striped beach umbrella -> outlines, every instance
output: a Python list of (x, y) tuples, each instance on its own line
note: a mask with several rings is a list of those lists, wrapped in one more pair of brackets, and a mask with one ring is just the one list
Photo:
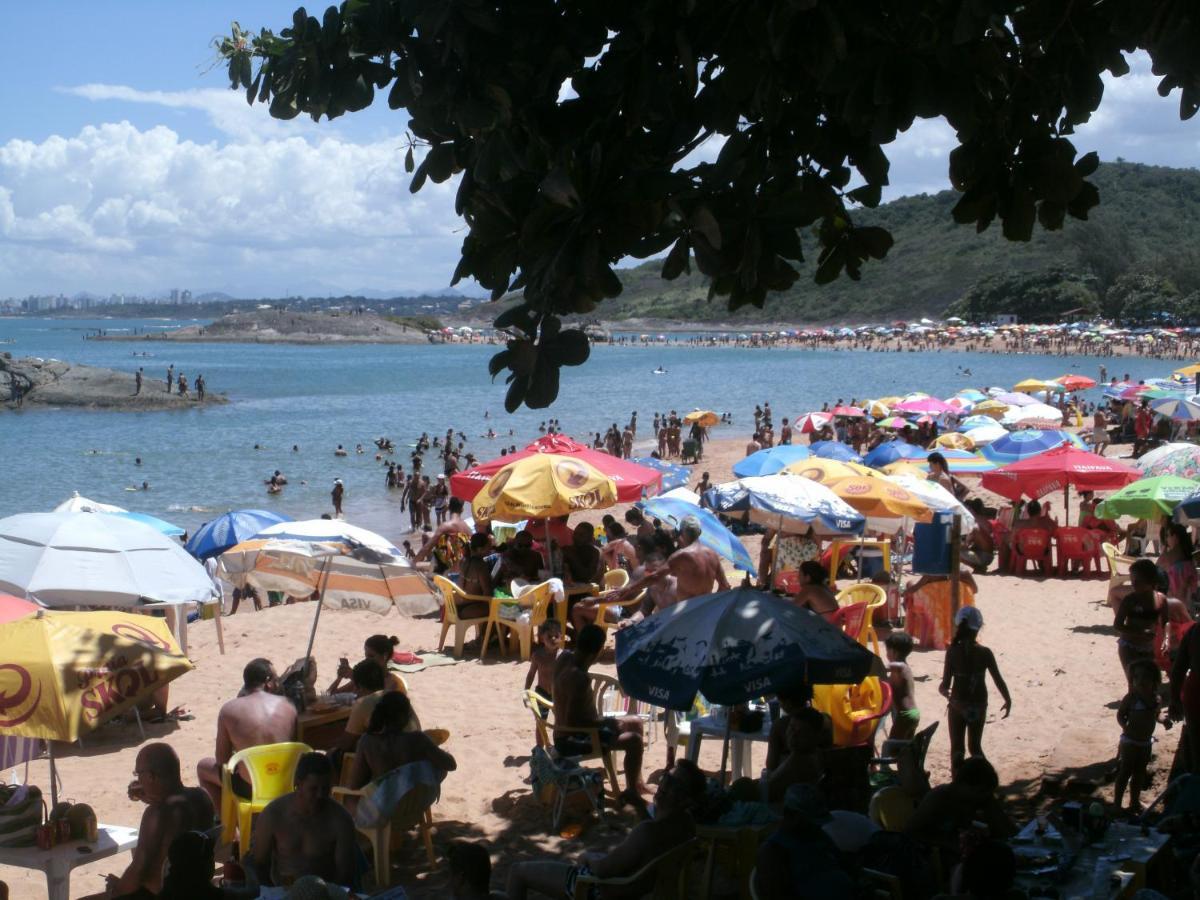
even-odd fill
[(1027, 459), (1068, 443), (1070, 438), (1066, 432), (1059, 430), (1028, 430), (1014, 432), (995, 440), (983, 449), (982, 453), (985, 458), (996, 464), (1003, 465)]
[(1200, 404), (1188, 399), (1172, 399), (1165, 399), (1153, 400), (1150, 405), (1155, 412), (1177, 421), (1195, 421), (1200, 420)]

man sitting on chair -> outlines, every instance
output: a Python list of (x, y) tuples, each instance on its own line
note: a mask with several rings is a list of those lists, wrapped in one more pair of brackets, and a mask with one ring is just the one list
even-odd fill
[[(658, 857), (692, 838), (696, 830), (691, 811), (705, 794), (705, 779), (693, 762), (682, 760), (663, 775), (656, 792), (654, 818), (637, 825), (623, 842), (609, 853), (585, 852), (576, 864), (558, 861), (533, 861), (516, 863), (510, 869), (507, 891), (508, 900), (525, 900), (531, 890), (549, 897), (574, 897), (576, 880), (582, 875), (604, 878), (626, 877), (634, 874)], [(657, 873), (649, 873), (644, 882), (622, 890), (621, 896), (643, 897), (653, 886), (653, 880)]]
[[(210, 796), (215, 807), (220, 808), (222, 785), (221, 770), (235, 753), (250, 747), (293, 741), (296, 732), (297, 714), (295, 706), (281, 694), (277, 676), (269, 659), (257, 658), (248, 663), (243, 670), (243, 688), (238, 697), (223, 705), (218, 715), (215, 756), (202, 759), (197, 766), (198, 781)], [(244, 799), (249, 799), (252, 792), (244, 771), (230, 773), (234, 793)]]
[(593, 624), (580, 629), (574, 652), (562, 653), (556, 662), (553, 693), (556, 728), (554, 738), (555, 747), (563, 756), (576, 756), (590, 753), (592, 746), (590, 735), (557, 731), (559, 726), (598, 729), (601, 748), (625, 752), (626, 788), (617, 799), (638, 806), (645, 805), (640, 796), (643, 749), (643, 722), (636, 717), (610, 718), (598, 716), (592, 697), (588, 669), (600, 655), (605, 641), (605, 631)]

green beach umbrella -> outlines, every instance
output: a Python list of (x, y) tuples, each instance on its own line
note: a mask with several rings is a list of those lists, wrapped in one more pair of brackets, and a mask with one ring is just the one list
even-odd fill
[(1164, 475), (1155, 477), (1144, 478), (1130, 484), (1097, 505), (1095, 514), (1099, 519), (1115, 519), (1126, 516), (1139, 519), (1156, 520), (1169, 517), (1177, 505), (1200, 488), (1200, 482), (1172, 475)]

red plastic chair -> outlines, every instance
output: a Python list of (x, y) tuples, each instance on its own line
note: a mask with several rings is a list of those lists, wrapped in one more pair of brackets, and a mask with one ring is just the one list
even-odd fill
[(1043, 564), (1048, 568), (1051, 561), (1050, 557), (1051, 543), (1049, 533), (1039, 529), (1025, 528), (1017, 531), (1014, 536), (1012, 548), (1010, 554), (1010, 572), (1014, 574), (1025, 574), (1027, 563)]
[(860, 602), (841, 607), (832, 614), (829, 619), (830, 623), (840, 627), (848, 636), (857, 641), (862, 640), (862, 633), (868, 606), (867, 602)]
[(1059, 577), (1065, 577), (1069, 572), (1069, 562), (1082, 562), (1082, 572), (1086, 575), (1090, 575), (1094, 569), (1096, 573), (1100, 574), (1100, 543), (1092, 531), (1079, 527), (1061, 527), (1055, 532), (1054, 539), (1057, 552), (1057, 569)]
[(799, 572), (796, 570), (786, 570), (775, 573), (774, 578), (774, 586), (777, 590), (781, 590), (790, 596), (794, 596), (799, 590), (800, 585), (799, 578)]

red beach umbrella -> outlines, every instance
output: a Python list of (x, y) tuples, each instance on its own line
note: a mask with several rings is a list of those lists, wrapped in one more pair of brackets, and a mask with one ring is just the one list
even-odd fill
[(1117, 490), (1140, 478), (1142, 473), (1133, 466), (1067, 445), (1064, 445), (982, 475), (982, 487), (1012, 500), (1018, 500), (1022, 496), (1037, 498), (1059, 489), (1066, 491), (1073, 484), (1078, 490), (1107, 491)]
[(831, 421), (831, 417), (829, 413), (815, 412), (810, 412), (796, 419), (794, 425), (794, 430), (799, 433), (812, 433), (818, 431)]
[(1057, 383), (1060, 384), (1069, 391), (1076, 391), (1089, 389), (1095, 387), (1098, 382), (1085, 376), (1073, 374), (1069, 374), (1056, 379)]
[(0, 593), (0, 624), (18, 619), (36, 612), (42, 608), (39, 604), (8, 594)]
[(553, 434), (540, 438), (517, 452), (485, 462), (475, 467), (452, 475), (450, 479), (451, 494), (468, 502), (474, 498), (482, 487), (502, 468), (522, 458), (540, 453), (569, 456), (584, 461), (616, 482), (618, 502), (632, 502), (660, 493), (662, 486), (661, 472), (592, 449), (565, 435)]

